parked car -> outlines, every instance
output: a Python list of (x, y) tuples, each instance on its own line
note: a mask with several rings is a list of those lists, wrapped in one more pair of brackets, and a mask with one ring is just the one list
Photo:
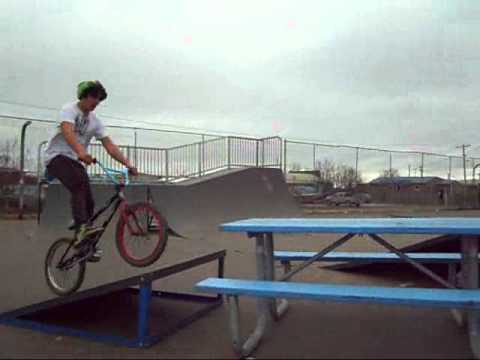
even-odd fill
[(363, 203), (369, 203), (371, 200), (371, 196), (366, 193), (362, 193), (352, 194), (348, 192), (337, 192), (337, 193), (327, 196), (324, 201), (327, 205), (334, 206), (346, 205), (359, 207)]
[(318, 202), (325, 196), (317, 192), (315, 188), (311, 186), (296, 186), (292, 191), (295, 199), (301, 203), (306, 204)]
[(371, 203), (372, 198), (370, 194), (363, 192), (361, 193), (357, 193), (353, 195), (354, 197), (358, 198), (361, 202), (362, 203)]
[(306, 204), (314, 204), (319, 203), (324, 199), (325, 195), (320, 193), (311, 193), (309, 194), (303, 194), (300, 196), (299, 197), (301, 203)]

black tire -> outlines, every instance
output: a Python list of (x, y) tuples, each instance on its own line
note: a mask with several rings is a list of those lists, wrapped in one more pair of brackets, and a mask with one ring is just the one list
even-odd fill
[(86, 267), (85, 261), (82, 261), (77, 264), (71, 269), (64, 271), (73, 272), (69, 273), (74, 276), (73, 280), (69, 286), (64, 286), (59, 284), (59, 276), (55, 276), (54, 269), (57, 271), (63, 271), (65, 270), (55, 269), (56, 265), (53, 262), (60, 259), (55, 259), (55, 255), (62, 256), (66, 249), (71, 244), (72, 240), (68, 238), (60, 238), (51, 245), (47, 253), (45, 261), (45, 277), (48, 285), (52, 292), (60, 296), (65, 296), (74, 293), (82, 284), (84, 279)]
[[(119, 253), (124, 260), (131, 265), (137, 267), (145, 267), (150, 265), (157, 261), (165, 250), (168, 240), (168, 227), (167, 223), (160, 213), (149, 203), (135, 203), (125, 208), (123, 213), (120, 215), (116, 230), (116, 243)], [(139, 257), (134, 255), (128, 245), (127, 232), (129, 228), (126, 223), (129, 222), (131, 226), (135, 226), (135, 216), (139, 219), (145, 219), (146, 230), (147, 234), (147, 242), (154, 248), (146, 254)], [(153, 233), (153, 240), (148, 236)], [(133, 238), (135, 235), (130, 234)], [(155, 226), (151, 225), (155, 222)]]

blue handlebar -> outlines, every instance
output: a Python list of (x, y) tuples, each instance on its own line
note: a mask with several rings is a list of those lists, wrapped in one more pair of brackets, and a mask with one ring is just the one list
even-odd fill
[(120, 182), (112, 175), (116, 174), (120, 174), (124, 176), (125, 180), (124, 184), (125, 186), (129, 184), (129, 171), (128, 169), (118, 170), (110, 168), (105, 167), (100, 161), (96, 160), (95, 159), (95, 164), (98, 164), (100, 167), (113, 183), (120, 186)]

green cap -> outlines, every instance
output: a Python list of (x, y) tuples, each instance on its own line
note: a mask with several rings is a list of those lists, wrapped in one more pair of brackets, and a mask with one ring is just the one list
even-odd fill
[(105, 89), (101, 83), (97, 80), (93, 81), (91, 80), (87, 80), (89, 81), (83, 81), (78, 84), (77, 89), (77, 98), (79, 99), (83, 98), (86, 92), (92, 89), (94, 89), (97, 91), (101, 101), (103, 101), (107, 96), (106, 90)]

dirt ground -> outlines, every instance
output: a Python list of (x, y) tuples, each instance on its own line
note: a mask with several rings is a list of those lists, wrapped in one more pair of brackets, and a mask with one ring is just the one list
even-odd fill
[[(449, 311), (444, 309), (414, 308), (396, 306), (360, 305), (303, 301), (292, 301), (288, 313), (274, 327), (271, 333), (253, 354), (254, 358), (472, 358), (466, 330), (457, 326)], [(6, 326), (0, 326), (0, 358), (236, 358), (231, 347), (226, 308), (222, 306), (189, 326), (151, 347), (144, 349), (132, 349), (98, 343), (77, 338), (53, 335)], [(429, 281), (413, 271), (399, 274), (394, 271), (372, 274), (328, 270), (323, 265), (315, 264), (296, 277), (297, 281), (355, 284), (374, 284), (380, 286), (431, 286)], [(479, 210), (448, 210), (429, 208), (370, 206), (357, 209), (333, 209), (305, 207), (305, 217), (400, 216), (480, 216)], [(253, 241), (236, 234), (211, 234), (225, 239), (224, 247), (227, 251), (226, 276), (255, 278), (255, 266)], [(119, 319), (131, 315), (128, 306), (131, 302), (119, 300), (117, 304), (111, 299), (96, 299), (89, 305), (91, 309), (73, 315), (74, 322), (87, 324), (93, 330), (102, 329), (113, 324), (123, 324)], [(317, 250), (337, 238), (329, 235), (292, 236), (275, 238), (276, 249)], [(156, 327), (170, 318), (179, 317), (196, 307), (192, 305), (166, 302), (155, 305), (153, 320)], [(189, 271), (175, 278), (175, 283), (189, 291), (197, 281), (205, 277), (214, 275), (215, 268), (208, 264), (198, 272)], [(255, 325), (256, 302), (249, 298), (241, 298), (243, 335), (247, 334)], [(355, 238), (341, 250), (373, 250), (377, 247), (363, 238)], [(397, 244), (407, 244), (411, 239), (396, 237)]]

